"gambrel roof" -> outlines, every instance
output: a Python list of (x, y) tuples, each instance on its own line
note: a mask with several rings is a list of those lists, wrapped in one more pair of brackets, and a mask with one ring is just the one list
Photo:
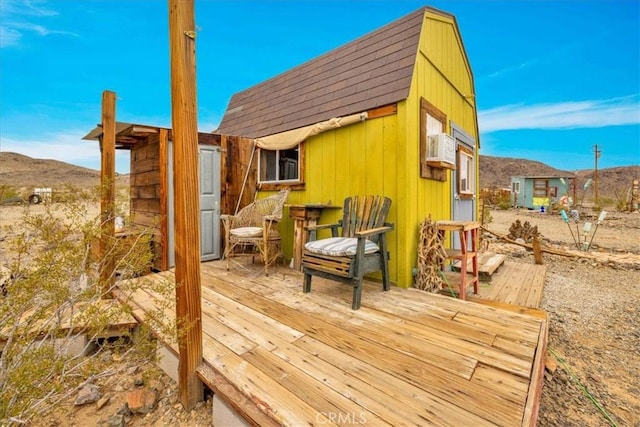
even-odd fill
[(343, 116), (398, 102), (408, 97), (416, 58), (425, 11), (430, 10), (447, 16), (451, 15), (426, 7), (416, 11), (351, 42), (255, 86), (233, 95), (223, 118), (216, 133), (256, 138), (298, 128), (332, 118)]

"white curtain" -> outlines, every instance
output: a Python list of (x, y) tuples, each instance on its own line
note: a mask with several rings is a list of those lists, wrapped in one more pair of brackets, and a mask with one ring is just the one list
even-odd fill
[(255, 144), (260, 148), (271, 150), (282, 150), (291, 149), (309, 137), (323, 132), (329, 130), (366, 120), (368, 116), (366, 112), (362, 112), (348, 116), (334, 118), (308, 126), (279, 133), (255, 139)]

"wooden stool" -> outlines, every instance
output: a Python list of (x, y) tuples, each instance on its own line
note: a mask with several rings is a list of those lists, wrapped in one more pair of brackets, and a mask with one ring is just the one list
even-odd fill
[[(444, 221), (436, 221), (436, 225), (440, 234), (444, 237), (446, 231), (458, 232), (460, 240), (461, 250), (451, 249), (446, 249), (447, 260), (460, 260), (461, 265), (460, 267), (461, 281), (459, 291), (460, 299), (466, 300), (466, 290), (469, 285), (473, 284), (474, 293), (477, 294), (479, 281), (478, 272), (478, 261), (477, 257), (478, 245), (478, 238), (480, 223), (473, 221)], [(467, 266), (471, 259), (473, 276), (469, 281), (467, 277)], [(471, 249), (469, 252), (469, 242), (471, 242)], [(444, 262), (441, 267), (444, 269)]]

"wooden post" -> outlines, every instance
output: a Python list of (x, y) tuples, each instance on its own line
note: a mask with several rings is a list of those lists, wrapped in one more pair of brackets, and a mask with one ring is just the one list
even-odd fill
[(100, 139), (101, 161), (101, 228), (99, 258), (102, 262), (100, 276), (104, 298), (111, 297), (111, 289), (115, 281), (115, 263), (113, 253), (108, 242), (113, 242), (115, 238), (115, 219), (114, 215), (115, 199), (115, 142), (116, 136), (115, 113), (115, 102), (116, 96), (115, 92), (104, 90), (102, 97), (102, 127), (103, 133)]
[(188, 412), (203, 398), (203, 386), (197, 376), (196, 371), (202, 360), (201, 285), (200, 255), (197, 115), (196, 96), (194, 0), (169, 0), (169, 24), (171, 71), (172, 120), (174, 151), (174, 186), (175, 238), (176, 318), (178, 322), (179, 365), (178, 370), (179, 381), (178, 390), (180, 401)]
[(535, 264), (540, 265), (544, 265), (543, 258), (541, 247), (541, 243), (540, 238), (535, 237), (532, 241), (532, 245), (534, 256), (534, 260)]
[(169, 182), (168, 150), (169, 152), (168, 142), (169, 138), (167, 129), (159, 129), (159, 161), (160, 183), (160, 243), (161, 247), (160, 266), (161, 271), (167, 271), (169, 264), (168, 232), (169, 234), (168, 223), (169, 208), (168, 204)]

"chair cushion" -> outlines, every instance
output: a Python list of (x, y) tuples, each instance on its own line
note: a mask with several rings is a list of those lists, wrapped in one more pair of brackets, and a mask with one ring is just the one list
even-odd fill
[[(323, 239), (309, 242), (305, 244), (305, 249), (312, 253), (323, 255), (336, 256), (352, 256), (356, 255), (357, 243), (358, 238), (336, 237)], [(365, 254), (375, 253), (379, 250), (378, 245), (367, 239), (365, 242)]]
[(262, 236), (263, 231), (263, 227), (241, 227), (235, 228), (230, 230), (230, 234), (236, 237), (258, 237)]

